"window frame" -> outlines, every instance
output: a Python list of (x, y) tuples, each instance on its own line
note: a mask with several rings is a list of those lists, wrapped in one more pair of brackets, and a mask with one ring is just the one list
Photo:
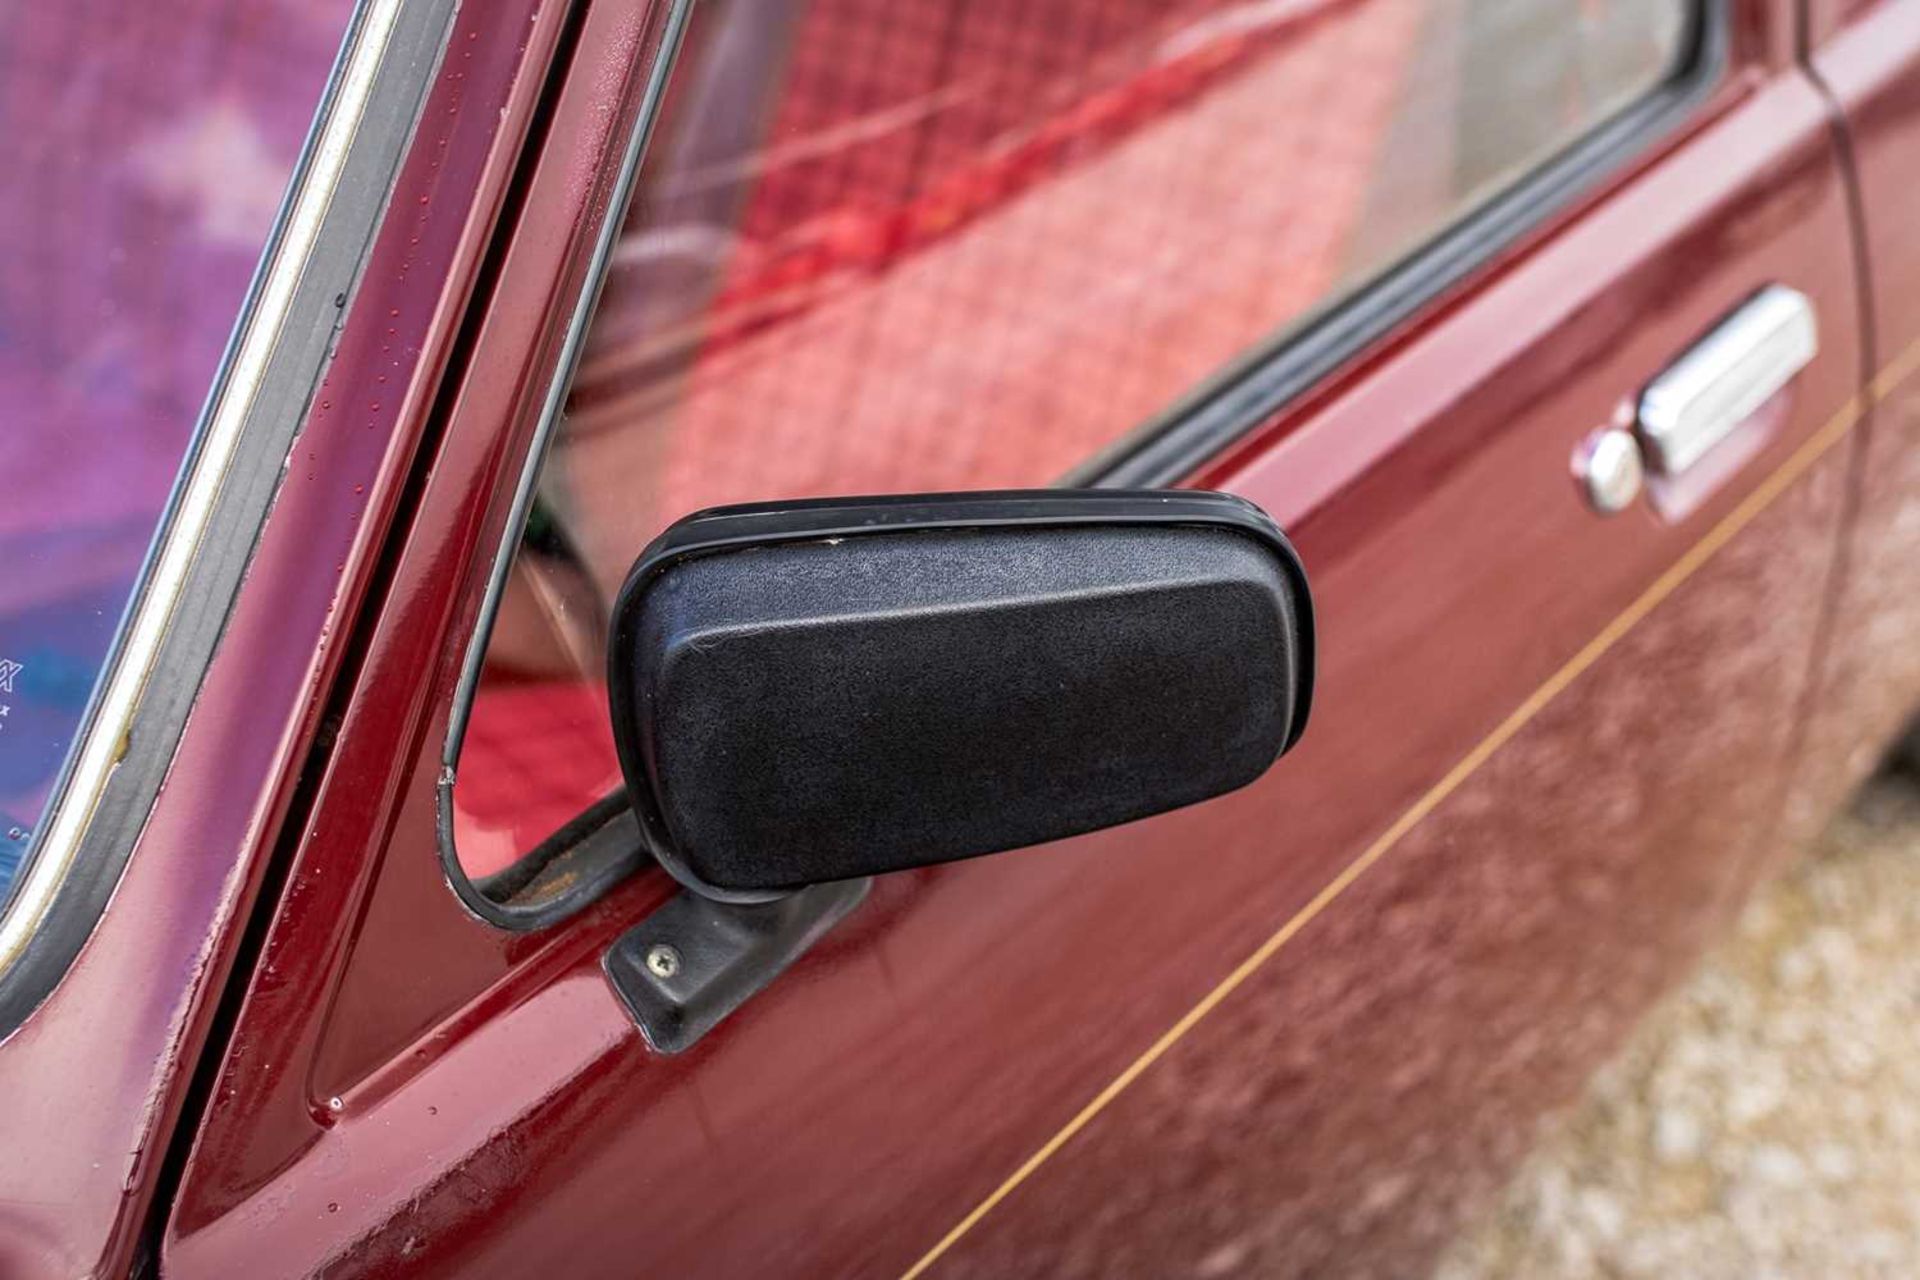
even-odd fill
[[(1698, 123), (1702, 108), (1725, 81), (1731, 60), (1731, 0), (1690, 0), (1673, 65), (1664, 78), (1479, 200), (1352, 287), (1287, 323), (1178, 399), (1052, 483), (1059, 487), (1136, 488), (1176, 486), (1370, 351), (1533, 235)], [(601, 798), (497, 873), (475, 880), (462, 868), (454, 838), (453, 796), (462, 744), (497, 612), (634, 190), (695, 0), (670, 0), (669, 23), (622, 157), (608, 212), (596, 239), (584, 285), (573, 301), (556, 364), (517, 475), (508, 516), (488, 569), (482, 601), (460, 658), (436, 786), (436, 839), (445, 878), (470, 913), (499, 928), (520, 933), (541, 929), (582, 910), (650, 861), (621, 789)], [(533, 890), (530, 900), (497, 899), (486, 889)]]

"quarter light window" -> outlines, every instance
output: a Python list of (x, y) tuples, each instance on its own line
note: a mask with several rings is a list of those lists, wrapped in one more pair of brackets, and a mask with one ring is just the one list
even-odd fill
[(5, 481), (0, 493), (0, 901), (6, 900), (40, 829), (160, 522), (346, 26), (349, 0), (178, 0), (158, 5), (0, 1), (0, 304), (0, 435)]
[(1683, 0), (704, 0), (696, 9), (575, 383), (490, 634), (454, 785), (456, 847), (469, 874), (499, 873), (619, 783), (601, 684), (606, 607), (635, 555), (664, 524), (703, 505), (798, 496), (1047, 484), (1370, 279), (1681, 68), (1691, 29)]

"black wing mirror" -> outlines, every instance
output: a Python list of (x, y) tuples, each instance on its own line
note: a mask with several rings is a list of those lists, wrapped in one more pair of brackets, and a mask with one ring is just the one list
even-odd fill
[(630, 798), (655, 857), (682, 882), (709, 899), (740, 903), (769, 900), (798, 889), (1036, 844), (1194, 803), (1252, 782), (1298, 739), (1307, 717), (1313, 672), (1313, 627), (1306, 578), (1292, 547), (1259, 508), (1221, 493), (1053, 491), (831, 500), (710, 510), (675, 524), (637, 562), (615, 605), (609, 654), (612, 718)]

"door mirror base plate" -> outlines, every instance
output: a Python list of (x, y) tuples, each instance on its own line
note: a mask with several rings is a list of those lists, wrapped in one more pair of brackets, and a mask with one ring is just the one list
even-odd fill
[(685, 889), (618, 939), (604, 958), (604, 968), (615, 991), (632, 1014), (649, 1046), (663, 1055), (683, 1052), (798, 959), (864, 899), (872, 881), (870, 877), (810, 886), (769, 902), (749, 904), (723, 903)]

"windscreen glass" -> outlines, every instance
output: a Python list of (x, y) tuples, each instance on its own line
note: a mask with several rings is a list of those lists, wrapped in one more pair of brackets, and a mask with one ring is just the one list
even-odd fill
[(347, 25), (351, 0), (180, 0), (135, 4), (82, 0), (0, 0), (0, 337), (0, 742), (0, 902), (7, 897), (42, 822), (156, 535)]

